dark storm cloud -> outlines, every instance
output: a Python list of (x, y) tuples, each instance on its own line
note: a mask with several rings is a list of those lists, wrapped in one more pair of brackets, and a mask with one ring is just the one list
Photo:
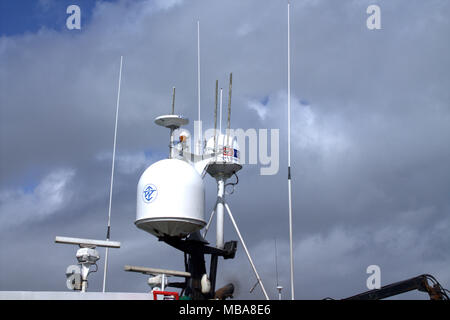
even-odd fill
[[(172, 85), (177, 87), (176, 110), (191, 118), (190, 131), (196, 112), (196, 19), (201, 19), (202, 79), (202, 114), (207, 126), (212, 125), (215, 78), (226, 89), (228, 72), (233, 72), (233, 128), (280, 128), (280, 172), (273, 176), (260, 176), (258, 166), (245, 166), (235, 193), (227, 198), (271, 297), (276, 298), (274, 238), (278, 240), (280, 280), (287, 298), (289, 290), (286, 149), (286, 9), (284, 1), (246, 2), (125, 1), (117, 3), (98, 3), (89, 21), (78, 34), (43, 29), (36, 33), (0, 38), (1, 115), (0, 120), (0, 218), (1, 264), (0, 289), (5, 290), (65, 290), (64, 268), (75, 262), (75, 248), (52, 244), (55, 234), (99, 239), (105, 236), (115, 104), (120, 55), (125, 55), (118, 137), (118, 153), (112, 216), (112, 238), (123, 242), (120, 250), (112, 250), (108, 289), (114, 291), (148, 291), (145, 277), (122, 272), (123, 265), (130, 264), (182, 270), (182, 255), (134, 227), (136, 183), (144, 168), (167, 154), (167, 131), (152, 124), (154, 117), (169, 111)], [(366, 268), (372, 264), (380, 265), (384, 284), (424, 273), (434, 274), (446, 287), (450, 286), (449, 258), (450, 197), (450, 130), (449, 21), (445, 18), (450, 9), (448, 1), (377, 1), (382, 11), (382, 30), (370, 31), (365, 27), (366, 8), (373, 1), (292, 1), (292, 145), (294, 232), (297, 298), (345, 297), (365, 290)], [(262, 298), (259, 288), (251, 295), (247, 292), (255, 282), (241, 245), (235, 260), (221, 263), (218, 287), (231, 279), (240, 283), (237, 298)], [(215, 183), (207, 177), (207, 214), (214, 203)], [(91, 290), (101, 289), (101, 272), (91, 276)], [(230, 223), (226, 222), (226, 239), (237, 239)], [(207, 238), (214, 244), (213, 231)], [(45, 271), (50, 277), (35, 276)]]

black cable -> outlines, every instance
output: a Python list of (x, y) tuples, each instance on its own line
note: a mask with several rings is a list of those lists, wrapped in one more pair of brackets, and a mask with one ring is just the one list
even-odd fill
[(98, 266), (96, 262), (95, 264), (92, 265), (95, 265), (96, 269), (88, 272), (87, 276), (88, 276), (92, 273), (94, 273), (98, 271)]
[(232, 192), (228, 193), (229, 194), (233, 194), (234, 192), (235, 186), (239, 183), (239, 179), (236, 173), (237, 172), (233, 172), (233, 174), (236, 178), (236, 182), (230, 182), (226, 184), (225, 185), (225, 190), (227, 186), (231, 186), (233, 187)]
[(427, 274), (422, 275), (428, 280), (430, 280), (433, 284), (433, 286), (439, 290), (439, 292), (445, 301), (446, 300), (450, 300), (450, 298), (447, 293), (447, 292), (450, 293), (450, 291), (442, 287), (442, 286), (434, 276)]
[(236, 185), (239, 183), (239, 179), (236, 173), (237, 172), (233, 172), (233, 174), (236, 178), (236, 182), (232, 182), (225, 184), (225, 187), (229, 185), (235, 186)]

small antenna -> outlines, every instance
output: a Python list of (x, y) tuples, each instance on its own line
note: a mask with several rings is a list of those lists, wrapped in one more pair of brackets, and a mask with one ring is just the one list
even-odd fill
[[(111, 222), (112, 195), (114, 179), (115, 159), (116, 150), (117, 132), (118, 122), (119, 106), (120, 98), (121, 80), (122, 74), (123, 56), (121, 56), (120, 63), (119, 80), (118, 85), (118, 89), (116, 105), (116, 114), (115, 121), (114, 140), (113, 146), (112, 167), (111, 174), (109, 204), (108, 215), (107, 233), (106, 238), (107, 242), (110, 240)], [(102, 291), (104, 294), (106, 287), (106, 281), (108, 262), (108, 247), (106, 247), (105, 258), (104, 270), (103, 285)]]
[(175, 87), (173, 87), (172, 103), (172, 115), (176, 114), (174, 113), (175, 109)]
[(188, 119), (184, 118), (181, 116), (175, 114), (175, 97), (176, 89), (177, 88), (173, 87), (172, 97), (171, 114), (169, 115), (163, 115), (156, 118), (155, 121), (156, 124), (170, 129), (169, 157), (169, 159), (174, 158), (175, 154), (174, 135), (174, 131), (180, 127), (188, 123)]
[(232, 88), (232, 73), (230, 73), (229, 90), (228, 108), (228, 112), (227, 127), (227, 143), (229, 143), (230, 128), (231, 124), (230, 122), (231, 116), (231, 106)]
[(216, 80), (215, 95), (215, 104), (214, 121), (214, 154), (217, 150), (217, 131), (216, 133), (217, 127), (217, 116), (218, 98), (218, 80)]
[(220, 88), (220, 104), (219, 121), (219, 132), (222, 133), (222, 117), (223, 119), (222, 112), (223, 95), (223, 90), (224, 89)]

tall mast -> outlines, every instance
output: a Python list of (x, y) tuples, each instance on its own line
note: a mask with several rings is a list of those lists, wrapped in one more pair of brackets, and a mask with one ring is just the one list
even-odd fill
[(291, 107), (291, 76), (290, 71), (291, 67), (290, 54), (290, 3), (288, 0), (288, 14), (287, 18), (288, 24), (287, 34), (288, 42), (288, 55), (287, 59), (288, 63), (288, 99), (287, 103), (288, 111), (288, 190), (289, 212), (289, 231), (290, 253), (290, 271), (291, 293), (291, 299), (294, 300), (295, 299), (294, 286), (294, 272), (293, 249), (293, 241), (292, 218), (292, 203), (291, 168), (291, 123), (290, 119)]

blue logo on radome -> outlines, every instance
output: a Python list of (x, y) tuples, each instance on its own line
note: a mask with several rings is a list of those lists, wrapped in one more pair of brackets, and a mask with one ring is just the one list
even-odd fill
[(153, 202), (157, 196), (157, 188), (153, 184), (149, 184), (145, 186), (143, 190), (143, 196), (144, 202), (149, 203)]

